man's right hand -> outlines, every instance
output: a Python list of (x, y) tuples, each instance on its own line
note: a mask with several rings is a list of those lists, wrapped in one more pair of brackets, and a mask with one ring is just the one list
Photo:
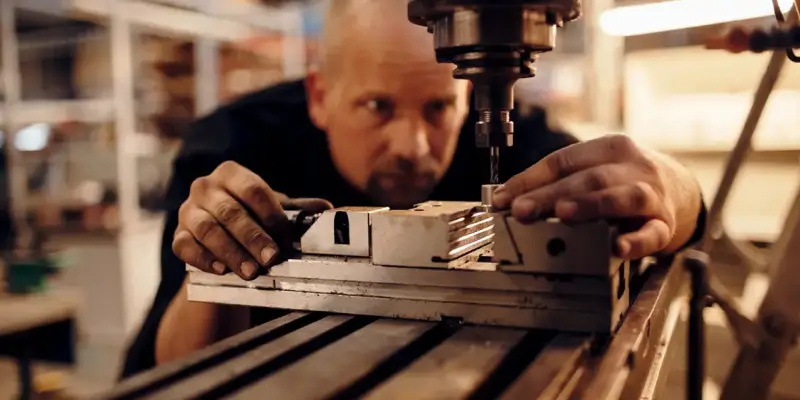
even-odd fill
[(273, 191), (266, 182), (256, 174), (236, 163), (228, 161), (220, 165), (211, 175), (197, 179), (192, 184), (189, 197), (179, 209), (179, 224), (174, 236), (172, 248), (175, 254), (186, 263), (204, 271), (222, 275), (229, 269), (243, 279), (250, 280), (258, 276), (260, 267), (269, 267), (277, 261), (280, 250), (278, 243), (287, 238), (274, 236), (287, 234), (288, 221), (283, 208), (294, 206), (309, 211), (320, 211), (332, 207), (327, 201), (319, 199), (303, 199), (291, 200), (281, 193)]

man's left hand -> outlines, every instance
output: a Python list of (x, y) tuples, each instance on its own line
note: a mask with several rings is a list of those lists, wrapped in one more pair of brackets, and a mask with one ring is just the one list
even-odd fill
[(689, 173), (675, 161), (654, 152), (640, 148), (628, 136), (612, 135), (566, 147), (551, 154), (538, 163), (510, 179), (495, 192), (493, 206), (499, 209), (510, 209), (513, 216), (521, 222), (528, 223), (549, 216), (554, 216), (568, 222), (578, 222), (599, 219), (619, 220), (624, 230), (617, 240), (615, 252), (622, 258), (635, 259), (661, 252), (676, 251), (689, 240), (695, 228), (701, 205), (701, 197), (699, 187)]

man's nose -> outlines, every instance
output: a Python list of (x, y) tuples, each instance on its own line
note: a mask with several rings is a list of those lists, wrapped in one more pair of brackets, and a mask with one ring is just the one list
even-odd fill
[(430, 151), (428, 136), (428, 129), (424, 121), (407, 118), (395, 121), (389, 128), (388, 133), (389, 146), (388, 147), (389, 153), (398, 158), (408, 160), (418, 160), (428, 155)]

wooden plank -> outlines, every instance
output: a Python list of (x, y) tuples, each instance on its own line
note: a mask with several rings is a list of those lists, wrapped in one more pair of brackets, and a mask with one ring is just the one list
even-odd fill
[(577, 332), (611, 332), (613, 316), (603, 312), (585, 312), (544, 309), (533, 307), (514, 307), (467, 304), (439, 301), (414, 300), (332, 294), (324, 294), (283, 291), (272, 291), (226, 287), (215, 287), (190, 284), (188, 288), (188, 296), (191, 301), (195, 301), (285, 309), (315, 311), (432, 321), (440, 321), (443, 316), (459, 318), (468, 324), (570, 331)]
[[(236, 399), (263, 399), (266, 394), (280, 394), (280, 398), (293, 399), (314, 399), (329, 398), (366, 375), (384, 360), (413, 341), (434, 325), (434, 324), (396, 320), (379, 320), (357, 331), (281, 371), (230, 396)], [(298, 382), (308, 382), (312, 384), (298, 384)]]
[(166, 400), (198, 398), (207, 394), (212, 390), (241, 376), (300, 345), (331, 330), (340, 326), (352, 318), (344, 316), (329, 316), (295, 331), (269, 342), (237, 358), (229, 360), (181, 382), (145, 398), (148, 399), (162, 399)]
[(133, 397), (141, 395), (142, 391), (155, 386), (162, 385), (164, 381), (174, 381), (190, 373), (190, 368), (200, 365), (213, 363), (226, 351), (240, 347), (308, 315), (307, 313), (297, 312), (280, 317), (239, 334), (223, 340), (187, 356), (166, 364), (149, 372), (142, 373), (124, 381), (112, 391), (100, 397), (104, 399), (112, 399)]
[(427, 354), (423, 356), (399, 374), (385, 382), (367, 395), (365, 399), (435, 399), (440, 400), (465, 398), (487, 378), (507, 354), (525, 335), (525, 331), (495, 328), (465, 327), (450, 338)]
[(547, 345), (533, 362), (501, 397), (502, 400), (509, 400), (527, 398), (543, 400), (556, 399), (575, 371), (578, 366), (579, 361), (586, 348), (589, 337), (585, 335), (560, 334)]

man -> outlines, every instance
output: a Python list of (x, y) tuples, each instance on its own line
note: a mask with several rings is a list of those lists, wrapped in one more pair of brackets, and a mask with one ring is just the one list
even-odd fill
[[(431, 35), (406, 21), (404, 0), (336, 0), (328, 14), (324, 36), (324, 55), (319, 69), (303, 81), (283, 84), (254, 94), (208, 116), (195, 125), (175, 163), (162, 256), (162, 283), (150, 314), (126, 362), (126, 375), (175, 359), (270, 318), (269, 310), (187, 302), (184, 262), (218, 275), (231, 271), (245, 280), (252, 279), (282, 259), (286, 207), (320, 208), (353, 205), (383, 205), (404, 207), (426, 200), (480, 200), (480, 185), (488, 181), (488, 152), (474, 147), (474, 116), (470, 111), (468, 82), (451, 79), (452, 66), (435, 63)], [(550, 215), (573, 221), (603, 218), (620, 219), (630, 228), (615, 244), (618, 255), (628, 258), (674, 252), (687, 244), (694, 234), (702, 233), (702, 205), (698, 186), (686, 170), (670, 159), (638, 147), (623, 135), (581, 143), (565, 133), (549, 130), (541, 110), (528, 115), (516, 115), (515, 147), (505, 152), (500, 167), (505, 184), (496, 194), (494, 203), (524, 222)]]

